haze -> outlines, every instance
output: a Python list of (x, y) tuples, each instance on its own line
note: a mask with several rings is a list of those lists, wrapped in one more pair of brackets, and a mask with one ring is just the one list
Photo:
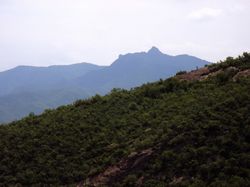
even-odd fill
[(178, 54), (190, 54), (214, 62), (229, 56), (235, 56), (245, 51), (250, 51), (250, 0), (244, 0), (168, 0), (86, 0), (0, 0), (0, 71), (5, 70), (20, 65), (26, 65), (45, 66), (59, 64), (69, 64), (83, 62), (89, 62), (102, 65), (107, 65), (111, 63), (116, 59), (118, 55), (130, 52), (145, 51), (153, 46), (157, 46), (165, 53), (173, 55)]

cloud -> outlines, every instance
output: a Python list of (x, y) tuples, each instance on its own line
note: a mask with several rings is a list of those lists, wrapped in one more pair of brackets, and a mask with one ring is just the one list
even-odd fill
[(191, 12), (188, 16), (189, 19), (194, 20), (205, 20), (215, 18), (222, 15), (223, 14), (223, 10), (221, 9), (205, 8), (195, 11)]

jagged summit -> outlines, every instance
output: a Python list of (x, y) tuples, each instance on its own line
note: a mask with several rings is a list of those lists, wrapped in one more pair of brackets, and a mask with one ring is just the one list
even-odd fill
[(148, 52), (150, 54), (162, 54), (162, 53), (157, 47), (153, 46)]
[(118, 58), (119, 59), (125, 58), (137, 55), (138, 56), (143, 56), (147, 55), (146, 56), (150, 55), (159, 56), (165, 55), (170, 56), (168, 55), (163, 53), (156, 47), (154, 46), (147, 51), (140, 52), (130, 53), (124, 54), (120, 54)]

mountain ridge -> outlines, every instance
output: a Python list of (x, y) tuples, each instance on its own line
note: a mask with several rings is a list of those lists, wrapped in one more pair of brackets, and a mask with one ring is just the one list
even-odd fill
[[(100, 66), (88, 63), (83, 63), (68, 65), (42, 67), (22, 66), (0, 73), (0, 122), (8, 122), (15, 119), (18, 119), (32, 112), (38, 114), (44, 110), (53, 107), (57, 107), (64, 104), (68, 104), (72, 102), (76, 99), (86, 98), (96, 94), (100, 94), (103, 95), (109, 92), (114, 88), (118, 88), (129, 89), (133, 87), (139, 86), (144, 83), (166, 78), (172, 76), (177, 72), (183, 70), (188, 71), (197, 67), (201, 67), (210, 63), (195, 57), (183, 55), (181, 56), (171, 56), (163, 53), (155, 47), (153, 47), (146, 52), (132, 53), (121, 55), (109, 66)], [(4, 101), (8, 101), (14, 105), (6, 106)], [(6, 117), (6, 113), (10, 113), (12, 117)], [(67, 98), (70, 93), (72, 94), (71, 99)], [(47, 103), (47, 105), (41, 105), (37, 103)], [(32, 95), (33, 93), (34, 97), (27, 97), (27, 95)], [(32, 106), (29, 111), (27, 106)], [(67, 95), (64, 100), (63, 99), (63, 95)], [(51, 100), (51, 103), (46, 102)], [(59, 96), (60, 99), (55, 98)], [(25, 95), (28, 91), (29, 94)], [(16, 107), (14, 103), (17, 103)]]
[[(117, 87), (128, 89), (132, 87), (138, 86), (146, 82), (155, 81), (161, 78), (166, 78), (173, 75), (177, 72), (183, 70), (188, 71), (197, 67), (201, 67), (205, 65), (211, 63), (192, 56), (182, 55), (172, 56), (162, 53), (157, 47), (153, 47), (147, 52), (128, 53), (124, 55), (120, 55), (118, 59), (113, 62), (110, 66), (103, 69), (98, 72), (94, 72), (95, 75), (88, 73), (77, 80), (80, 84), (88, 88), (91, 88), (93, 78), (98, 83), (98, 87), (97, 91), (94, 91), (94, 94), (99, 93), (104, 94), (111, 90), (112, 88)], [(115, 76), (109, 77), (110, 74)]]

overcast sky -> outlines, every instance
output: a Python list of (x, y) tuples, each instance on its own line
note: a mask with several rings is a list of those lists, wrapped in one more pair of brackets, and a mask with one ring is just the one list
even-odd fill
[(45, 66), (55, 64), (69, 64), (83, 62), (89, 62), (102, 65), (106, 64), (110, 64), (121, 54), (140, 51), (146, 51), (152, 46), (156, 46), (163, 52), (171, 55), (184, 54), (190, 54), (211, 61), (215, 61), (223, 59), (227, 56), (236, 56), (244, 51), (250, 51), (250, 0), (0, 0), (0, 71), (1, 71), (20, 65), (28, 65)]

